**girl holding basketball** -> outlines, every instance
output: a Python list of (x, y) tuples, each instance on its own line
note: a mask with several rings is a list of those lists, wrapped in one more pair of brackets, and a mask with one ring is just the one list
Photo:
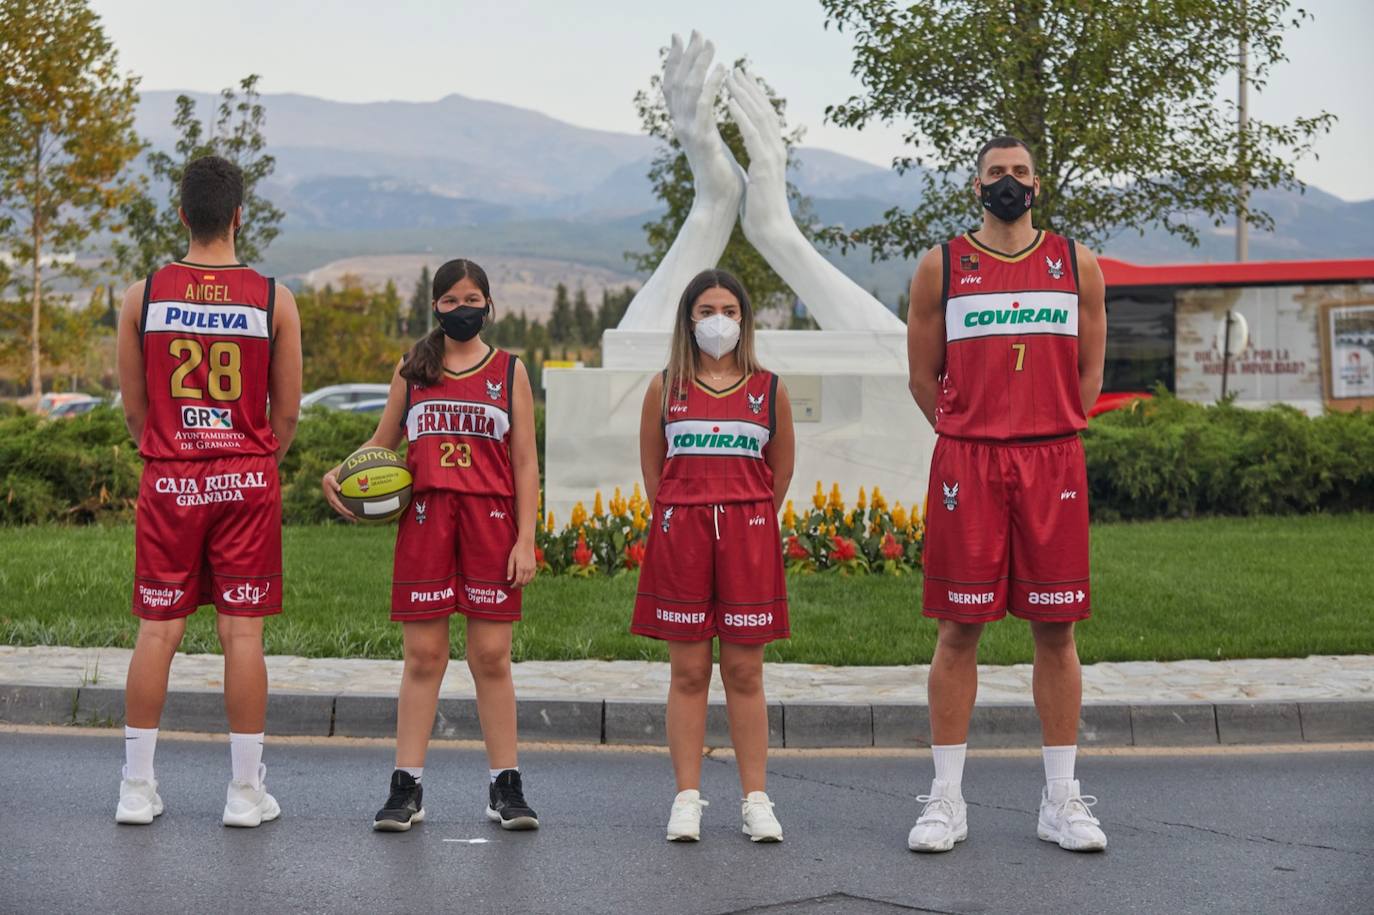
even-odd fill
[(668, 641), (671, 672), (666, 725), (677, 790), (667, 829), (669, 841), (698, 841), (702, 808), (700, 782), (714, 638), (720, 641), (719, 660), (743, 796), (743, 832), (756, 842), (781, 842), (782, 831), (765, 790), (768, 720), (762, 681), (764, 644), (789, 636), (788, 608), (777, 514), (793, 472), (794, 440), (790, 402), (777, 377), (760, 367), (754, 351), (754, 323), (749, 297), (737, 279), (725, 271), (707, 269), (691, 280), (679, 300), (667, 370), (651, 381), (643, 404), (640, 435), (641, 466), (654, 515), (640, 578), (631, 632)]
[[(377, 430), (365, 445), (394, 449), (404, 433), (408, 441), (406, 461), (413, 478), (413, 496), (400, 520), (395, 549), (391, 618), (403, 624), (404, 664), (398, 700), (396, 761), (387, 802), (374, 819), (375, 830), (404, 831), (424, 818), (421, 778), (441, 685), (450, 657), (450, 617), (457, 612), (466, 618), (467, 661), (475, 684), (479, 717), (490, 768), (486, 816), (506, 829), (537, 829), (537, 816), (525, 801), (517, 761), (516, 705), (510, 659), (513, 622), (520, 618), (522, 588), (534, 577), (539, 484), (531, 387), (524, 367), (515, 356), (484, 343), (478, 335), (493, 309), (487, 276), (477, 264), (460, 258), (443, 264), (433, 275), (433, 299), (437, 328), (414, 345), (397, 367)], [(340, 515), (357, 520), (341, 501), (337, 466), (323, 477), (324, 496)]]

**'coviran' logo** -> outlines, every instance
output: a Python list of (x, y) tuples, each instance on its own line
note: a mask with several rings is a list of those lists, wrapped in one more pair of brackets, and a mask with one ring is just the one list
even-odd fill
[(679, 448), (714, 449), (725, 450), (746, 449), (752, 452), (758, 452), (762, 449), (759, 440), (755, 437), (741, 434), (737, 435), (714, 431), (710, 433), (679, 433), (673, 437), (673, 446)]
[(1013, 302), (1011, 309), (990, 309), (968, 312), (964, 317), (964, 326), (969, 327), (995, 325), (1007, 325), (1042, 322), (1056, 324), (1067, 324), (1069, 320), (1069, 310), (1060, 308), (1029, 308), (1021, 309), (1018, 302)]

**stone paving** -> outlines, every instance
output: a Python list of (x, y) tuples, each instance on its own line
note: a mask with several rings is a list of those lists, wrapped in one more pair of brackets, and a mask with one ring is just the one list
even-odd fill
[[(1282, 701), (1325, 699), (1374, 699), (1374, 656), (1350, 655), (1254, 660), (1098, 663), (1084, 666), (1084, 700), (1088, 703), (1122, 704), (1167, 702)], [(771, 663), (764, 670), (769, 701), (860, 703), (925, 703), (928, 666), (848, 667)], [(669, 675), (667, 663), (627, 661), (530, 661), (513, 665), (517, 694), (523, 698), (664, 701)], [(131, 653), (130, 649), (0, 646), (0, 683), (66, 687), (97, 686), (123, 688)], [(400, 680), (401, 661), (270, 656), (267, 661), (272, 692), (338, 695), (395, 694)], [(980, 666), (979, 703), (1022, 703), (1031, 701), (1031, 665)], [(178, 654), (171, 671), (171, 690), (222, 688), (222, 657)], [(445, 697), (472, 697), (473, 683), (461, 658), (451, 662), (442, 690)], [(718, 675), (712, 683), (712, 699), (724, 699)]]

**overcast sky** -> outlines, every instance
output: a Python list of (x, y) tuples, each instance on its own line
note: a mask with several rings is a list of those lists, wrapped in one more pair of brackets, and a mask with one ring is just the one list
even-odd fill
[[(720, 61), (748, 56), (758, 71), (788, 100), (789, 120), (807, 127), (805, 142), (886, 166), (904, 150), (898, 129), (844, 130), (824, 123), (824, 108), (856, 92), (849, 37), (825, 28), (820, 4), (802, 0), (681, 0), (674, 4), (627, 0), (508, 0), (476, 2), (402, 0), (309, 2), (250, 0), (203, 6), (166, 0), (96, 0), (94, 4), (118, 49), (122, 67), (143, 76), (143, 88), (217, 91), (249, 73), (261, 73), (263, 93), (292, 92), (345, 101), (433, 100), (451, 93), (527, 107), (580, 126), (637, 133), (632, 97), (658, 67), (657, 49), (674, 33), (698, 28), (716, 43)], [(1316, 145), (1320, 159), (1299, 163), (1299, 177), (1347, 200), (1374, 199), (1374, 56), (1368, 43), (1374, 32), (1374, 0), (1311, 0), (1302, 4), (1317, 17), (1285, 41), (1290, 62), (1276, 70), (1263, 94), (1251, 99), (1253, 116), (1279, 121), (1325, 109), (1339, 116), (1338, 126)]]

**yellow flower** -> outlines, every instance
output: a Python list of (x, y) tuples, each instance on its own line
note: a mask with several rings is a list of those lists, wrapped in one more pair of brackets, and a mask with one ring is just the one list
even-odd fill
[(638, 482), (636, 482), (633, 487), (632, 495), (627, 505), (632, 511), (638, 507), (644, 505), (644, 499)]
[(647, 526), (647, 520), (644, 516), (642, 502), (634, 506), (631, 519), (631, 526), (634, 531), (643, 531)]
[(854, 516), (855, 512), (849, 511), (844, 514), (843, 518), (844, 524), (848, 527), (852, 527), (854, 520)]
[(549, 534), (555, 534), (555, 517), (553, 512), (549, 511), (547, 515), (546, 532)]
[(619, 517), (626, 513), (626, 505), (619, 486), (614, 488), (614, 494), (609, 503), (610, 513), (614, 516)]
[(796, 524), (796, 517), (793, 505), (793, 501), (789, 499), (786, 503), (783, 515), (783, 526), (789, 528), (795, 528)]
[(898, 530), (906, 527), (908, 523), (907, 512), (898, 501), (893, 509), (891, 515), (893, 524)]
[(598, 517), (604, 514), (603, 499), (600, 490), (596, 490), (595, 493), (594, 504), (592, 514)]
[(814, 507), (818, 510), (824, 510), (826, 502), (821, 480), (816, 481), (816, 489), (812, 499)]
[[(927, 511), (928, 493), (927, 496), (923, 496), (919, 521), (923, 524), (924, 520), (927, 516)], [(919, 519), (913, 518), (913, 523)]]
[(842, 511), (844, 506), (843, 499), (838, 482), (834, 482), (829, 496), (828, 507), (836, 511)]
[(875, 486), (872, 493), (872, 505), (875, 510), (880, 511), (885, 511), (888, 507), (885, 498), (881, 493), (879, 487)]
[(583, 526), (587, 519), (587, 514), (584, 505), (580, 501), (575, 504), (571, 515), (570, 526), (574, 528), (579, 528)]
[(859, 490), (856, 506), (857, 510), (861, 512), (867, 509), (867, 499), (864, 487), (861, 486)]
[(831, 523), (828, 527), (828, 531), (829, 535), (833, 537), (837, 534), (837, 528), (835, 524)]

